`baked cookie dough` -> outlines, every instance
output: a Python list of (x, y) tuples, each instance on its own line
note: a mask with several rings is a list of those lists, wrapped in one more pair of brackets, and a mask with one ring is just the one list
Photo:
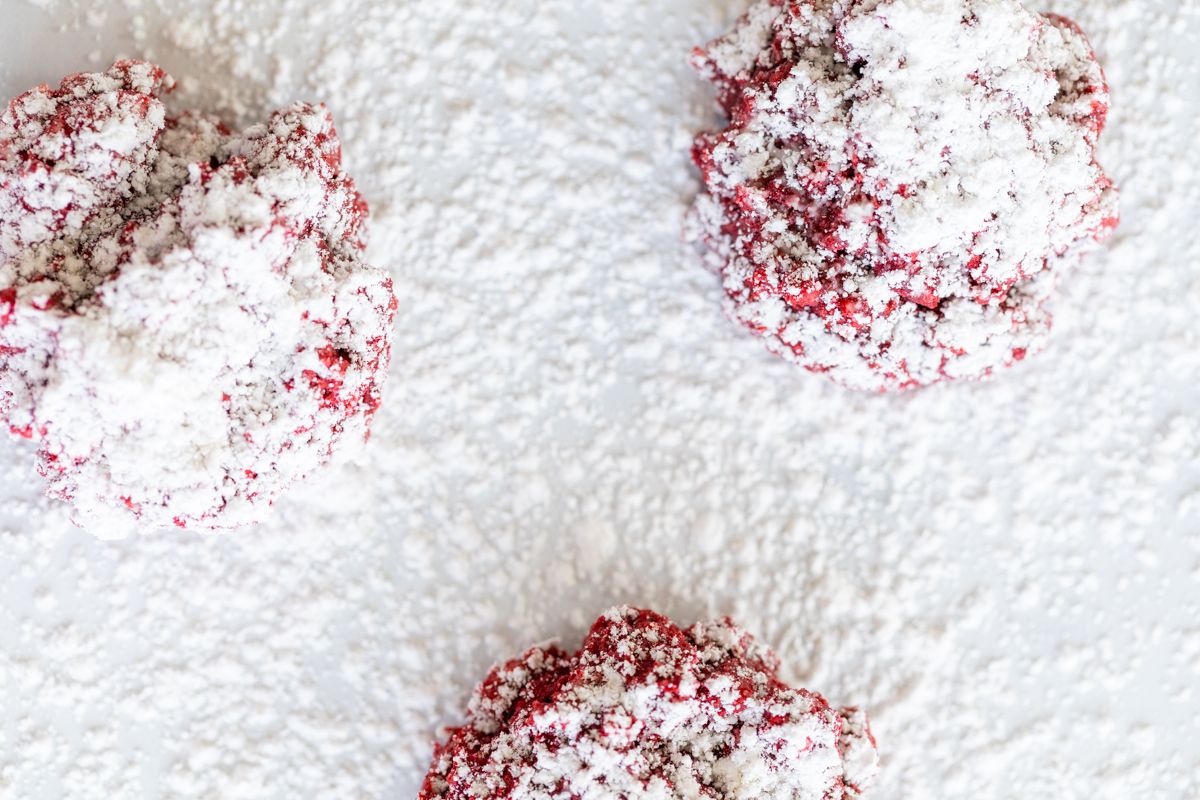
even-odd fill
[(1060, 17), (1029, 12), (1017, 0), (759, 0), (731, 33), (696, 51), (694, 64), (717, 88), (728, 127), (699, 137), (693, 151), (705, 185), (692, 220), (722, 273), (732, 315), (791, 361), (854, 389), (879, 391), (921, 386), (949, 379), (983, 377), (1041, 350), (1052, 321), (1045, 302), (1081, 247), (1106, 237), (1118, 223), (1117, 194), (1096, 161), (1096, 146), (1108, 112), (1109, 94), (1098, 60), (1078, 26)]
[(104, 73), (71, 75), (58, 88), (38, 87), (11, 101), (0, 119), (0, 419), (15, 436), (34, 441), (50, 493), (73, 504), (77, 521), (99, 535), (117, 536), (139, 527), (231, 528), (259, 521), (288, 486), (324, 464), (342, 441), (365, 438), (387, 368), (396, 302), (387, 273), (363, 263), (366, 204), (341, 169), (341, 150), (330, 114), (324, 107), (299, 103), (273, 113), (266, 122), (235, 133), (215, 119), (196, 114), (168, 115), (161, 98), (173, 81), (148, 62), (121, 61)]
[(514, 800), (632, 800), (636, 798), (794, 798), (798, 800), (848, 800), (859, 797), (877, 770), (877, 754), (865, 715), (856, 709), (831, 707), (819, 694), (789, 687), (778, 678), (779, 661), (773, 653), (727, 619), (680, 629), (660, 614), (624, 606), (610, 611), (595, 622), (581, 649), (573, 654), (554, 646), (538, 647), (492, 670), (473, 696), (465, 726), (453, 730), (436, 751), (419, 800), (510, 798)]

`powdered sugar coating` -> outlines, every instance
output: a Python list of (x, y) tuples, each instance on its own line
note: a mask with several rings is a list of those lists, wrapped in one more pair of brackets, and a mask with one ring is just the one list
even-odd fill
[(1082, 244), (1104, 238), (1117, 223), (1116, 192), (1095, 161), (1095, 147), (1107, 113), (1108, 91), (1095, 57), (1080, 30), (1063, 18), (1033, 14), (1013, 0), (810, 0), (797, 3), (760, 0), (732, 33), (696, 53), (696, 66), (717, 85), (730, 127), (698, 138), (694, 152), (707, 189), (698, 201), (694, 220), (722, 269), (734, 316), (766, 337), (771, 348), (852, 388), (878, 390), (919, 386), (950, 378), (978, 378), (1042, 348), (1051, 321), (1044, 302)]
[(864, 715), (856, 709), (834, 709), (816, 693), (788, 688), (777, 678), (778, 658), (728, 619), (694, 625), (685, 631), (653, 612), (621, 606), (597, 619), (581, 650), (573, 656), (555, 646), (533, 648), (520, 657), (493, 669), (473, 696), (467, 725), (452, 731), (447, 742), (439, 747), (419, 798), (513, 798), (532, 800), (567, 798), (778, 797), (799, 800), (839, 800), (858, 797), (877, 770), (876, 748)]
[(168, 120), (158, 94), (172, 82), (159, 68), (136, 62), (119, 62), (106, 73), (69, 77), (58, 90), (39, 88), (13, 101), (0, 124), (0, 297), (6, 301), (0, 332), (0, 411), (15, 435), (38, 440), (40, 468), (51, 493), (75, 504), (78, 521), (99, 535), (120, 535), (136, 525), (229, 528), (260, 520), (286, 487), (324, 463), (343, 438), (362, 438), (379, 403), (380, 377), (387, 370), (391, 326), (396, 304), (387, 276), (361, 262), (366, 205), (340, 167), (340, 148), (330, 114), (322, 107), (296, 104), (235, 136), (216, 120), (190, 115)]

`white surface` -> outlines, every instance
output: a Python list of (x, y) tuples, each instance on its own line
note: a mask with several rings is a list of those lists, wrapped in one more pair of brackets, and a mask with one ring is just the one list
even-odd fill
[[(327, 472), (283, 504), (272, 524), (214, 540), (179, 532), (106, 545), (70, 527), (62, 510), (41, 499), (27, 448), (6, 442), (0, 467), (0, 798), (413, 797), (437, 726), (458, 719), (467, 692), (491, 662), (553, 635), (573, 643), (603, 606), (623, 601), (650, 605), (683, 621), (726, 612), (777, 647), (797, 682), (872, 711), (885, 764), (878, 799), (1055, 797), (1064, 800), (1200, 796), (1200, 543), (1200, 383), (1194, 134), (1200, 86), (1194, 72), (1172, 71), (1166, 50), (1195, 48), (1197, 1), (1058, 2), (1094, 36), (1114, 87), (1114, 112), (1103, 159), (1125, 191), (1125, 225), (1109, 252), (1088, 262), (1059, 299), (1056, 338), (1047, 354), (987, 385), (949, 386), (895, 399), (848, 395), (774, 359), (719, 314), (717, 282), (676, 239), (682, 213), (697, 186), (685, 156), (691, 132), (713, 123), (705, 88), (683, 66), (689, 46), (720, 31), (743, 3), (725, 0), (614, 3), (615, 14), (562, 2), (272, 4), (273, 27), (259, 30), (242, 3), (140, 5), (141, 53), (196, 81), (181, 92), (217, 108), (245, 103), (251, 115), (297, 95), (329, 100), (346, 143), (349, 166), (375, 210), (373, 260), (392, 267), (403, 297), (393, 384), (370, 446), (356, 462)], [(32, 6), (0, 0), (0, 95), (132, 52), (128, 12), (113, 10), (67, 31)]]

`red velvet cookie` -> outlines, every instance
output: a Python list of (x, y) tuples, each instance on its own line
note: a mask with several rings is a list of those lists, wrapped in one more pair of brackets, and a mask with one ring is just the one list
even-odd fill
[(119, 535), (134, 526), (232, 527), (260, 520), (288, 485), (322, 465), (346, 437), (362, 439), (379, 404), (396, 305), (388, 275), (362, 261), (367, 206), (341, 168), (340, 144), (326, 109), (301, 103), (276, 112), (265, 123), (234, 134), (216, 120), (197, 115), (167, 116), (159, 95), (172, 85), (161, 69), (144, 63), (120, 62), (106, 73), (68, 77), (57, 90), (41, 87), (14, 100), (0, 120), (0, 414), (14, 434), (38, 442), (40, 467), (52, 493), (75, 504), (79, 521), (97, 533)]
[(1116, 192), (1096, 162), (1095, 150), (1109, 104), (1102, 70), (1080, 29), (1062, 18), (1029, 13), (1016, 0), (965, 0), (931, 4), (900, 0), (860, 0), (856, 2), (760, 0), (732, 33), (696, 52), (695, 65), (718, 89), (728, 128), (698, 137), (693, 153), (706, 187), (696, 204), (696, 227), (722, 272), (733, 315), (790, 360), (856, 389), (885, 390), (924, 385), (947, 379), (983, 377), (1042, 348), (1051, 321), (1044, 303), (1073, 256), (1088, 242), (1103, 239), (1117, 225)]
[(786, 686), (778, 677), (778, 657), (728, 620), (697, 624), (684, 631), (654, 612), (625, 607), (610, 611), (595, 622), (581, 649), (573, 655), (557, 647), (537, 647), (493, 670), (475, 692), (465, 726), (451, 730), (447, 742), (438, 746), (419, 800), (505, 798), (517, 800), (571, 800), (575, 798), (786, 797), (843, 800), (858, 797), (877, 769), (876, 747), (864, 714), (854, 709), (831, 707), (819, 694)]

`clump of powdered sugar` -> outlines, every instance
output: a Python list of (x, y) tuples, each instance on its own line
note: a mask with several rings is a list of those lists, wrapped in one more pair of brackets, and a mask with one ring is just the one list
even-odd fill
[(785, 4), (760, 0), (731, 34), (697, 53), (696, 64), (719, 88), (730, 127), (699, 139), (694, 154), (707, 186), (696, 207), (700, 228), (720, 263), (735, 315), (792, 360), (855, 388), (874, 389), (923, 385), (947, 378), (984, 376), (1039, 349), (1051, 322), (1043, 304), (1062, 270), (1083, 243), (1105, 237), (1116, 224), (1116, 196), (1093, 153), (1108, 110), (1108, 91), (1097, 60), (1079, 29), (1062, 18), (1034, 15), (1014, 0), (876, 0), (849, 4), (824, 0)]
[(1197, 332), (1200, 184), (1193, 155), (1200, 4), (1194, 0), (1054, 0), (1037, 7), (1077, 19), (1096, 47), (1114, 98), (1099, 157), (1122, 190), (1122, 227), (1060, 287), (1054, 347), (998, 380), (881, 397), (846, 392), (769, 356), (720, 314), (721, 286), (678, 241), (683, 215), (700, 187), (686, 152), (695, 132), (718, 124), (709, 89), (686, 65), (692, 47), (729, 29), (749, 0), (528, 0), (436, 3), (128, 0), (107, 5), (61, 0), (21, 37), (50, 45), (24, 61), (0, 59), (0, 82), (10, 94), (81, 67), (88, 52), (150, 56), (182, 78), (167, 104), (251, 122), (298, 96), (326, 99), (336, 116), (350, 171), (372, 207), (369, 259), (388, 265), (403, 287), (405, 322), (396, 332), (397, 395), (376, 413), (368, 446), (285, 497), (253, 535), (207, 538), (177, 530), (110, 545), (80, 533), (28, 482), (32, 453), (6, 447), (0, 465), (0, 797), (27, 800), (326, 797), (372, 800), (416, 797), (441, 727), (460, 723), (472, 689), (493, 663), (549, 636), (576, 644), (601, 610), (627, 602), (660, 610), (682, 624), (729, 615), (779, 652), (784, 680), (869, 709), (882, 763), (870, 800), (1200, 797), (1200, 701), (1193, 676), (1200, 653), (1200, 439)]
[(447, 741), (439, 746), (419, 797), (423, 800), (510, 797), (543, 800), (558, 798), (776, 797), (839, 800), (859, 797), (875, 775), (878, 760), (865, 715), (856, 709), (831, 707), (819, 694), (787, 687), (778, 679), (778, 657), (728, 620), (700, 623), (684, 631), (654, 612), (625, 607), (606, 612), (593, 626), (581, 649), (574, 656), (555, 646), (533, 648), (520, 657), (493, 669), (474, 694), (466, 726), (452, 730)]
[(234, 135), (218, 122), (197, 115), (168, 119), (158, 93), (174, 84), (158, 67), (121, 61), (106, 73), (71, 76), (58, 89), (38, 88), (16, 99), (0, 122), (0, 381), (0, 412), (15, 435), (38, 441), (40, 468), (52, 493), (74, 504), (80, 523), (99, 535), (124, 535), (132, 525), (231, 528), (259, 520), (287, 487), (325, 462), (341, 439), (362, 439), (379, 401), (378, 374), (386, 370), (394, 301), (388, 278), (360, 261), (365, 204), (340, 169), (340, 148), (327, 110), (300, 104), (273, 114), (268, 122)]

